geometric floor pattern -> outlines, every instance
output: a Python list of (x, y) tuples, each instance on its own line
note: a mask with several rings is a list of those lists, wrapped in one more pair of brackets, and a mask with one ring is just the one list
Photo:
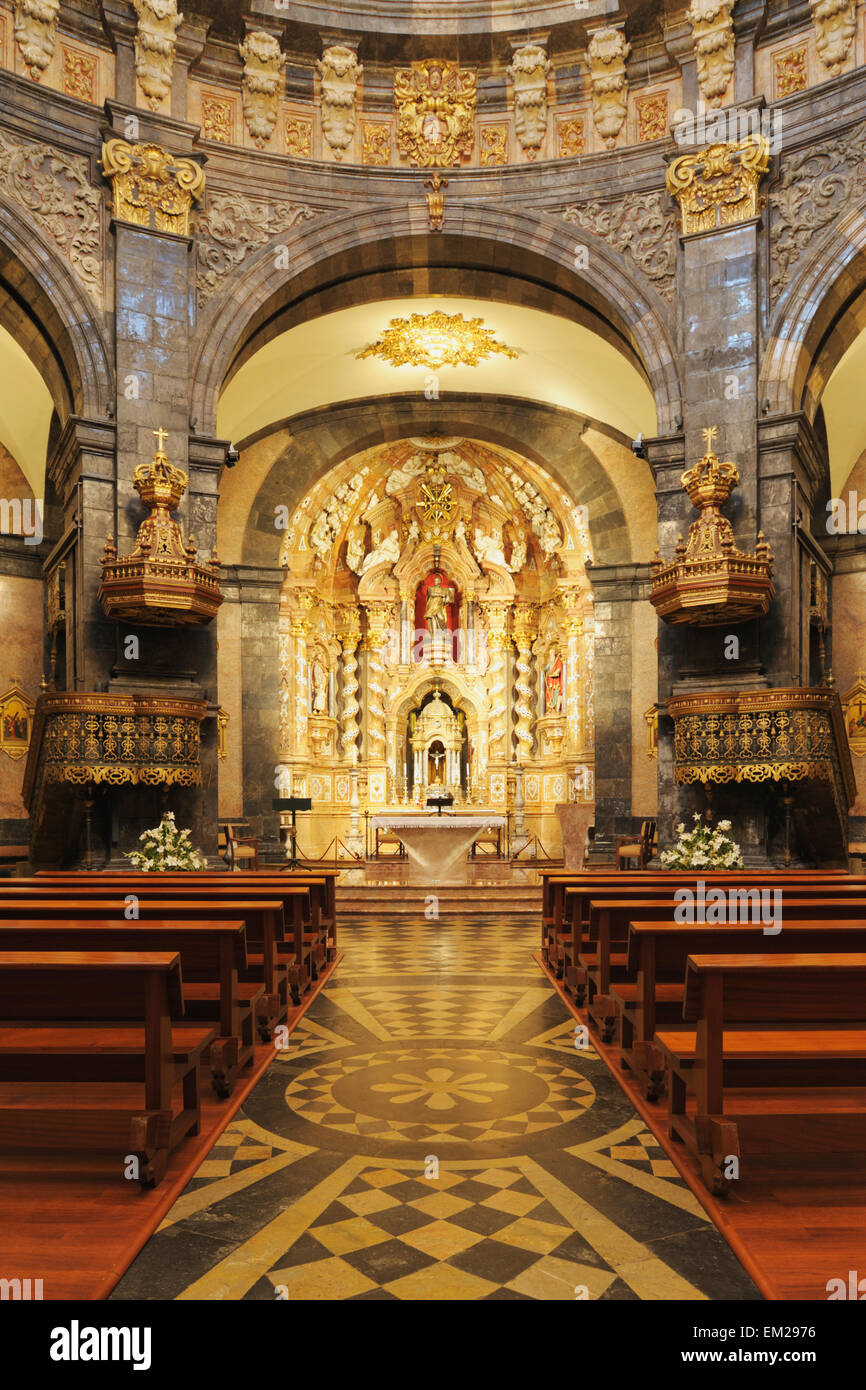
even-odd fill
[(421, 901), (415, 918), (342, 928), (343, 962), (111, 1296), (115, 1299), (294, 1300), (757, 1300), (759, 1293), (531, 958), (538, 932), (534, 925), (472, 918), (427, 921)]

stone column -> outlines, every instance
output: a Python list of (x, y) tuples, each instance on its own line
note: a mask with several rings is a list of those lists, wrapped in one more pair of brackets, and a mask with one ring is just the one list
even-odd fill
[(631, 833), (632, 801), (631, 773), (632, 761), (631, 689), (632, 683), (632, 603), (647, 596), (649, 583), (649, 565), (594, 566), (587, 568), (594, 596), (595, 761), (596, 765), (594, 858), (602, 862), (614, 859), (615, 836)]

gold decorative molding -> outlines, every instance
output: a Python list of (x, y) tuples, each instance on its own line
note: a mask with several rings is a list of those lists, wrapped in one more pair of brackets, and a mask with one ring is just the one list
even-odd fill
[(685, 154), (673, 160), (667, 171), (666, 180), (668, 191), (680, 204), (683, 236), (744, 221), (757, 215), (759, 181), (769, 164), (769, 141), (767, 137), (751, 135), (738, 142), (713, 144), (701, 152)]
[(63, 70), (63, 92), (93, 105), (97, 99), (96, 92), (98, 65), (96, 56), (83, 53), (75, 49), (66, 46), (62, 47)]
[(719, 511), (739, 482), (739, 473), (733, 462), (721, 462), (711, 448), (718, 429), (714, 426), (703, 431), (708, 450), (698, 464), (682, 474), (680, 483), (701, 515), (690, 526), (687, 545), (680, 536), (674, 561), (666, 565), (657, 554), (653, 561), (650, 600), (661, 618), (670, 623), (710, 626), (741, 621), (767, 613), (775, 592), (772, 580), (773, 556), (760, 531), (755, 553), (743, 553), (736, 545), (730, 522)]
[(203, 137), (214, 142), (229, 144), (233, 143), (234, 127), (234, 102), (213, 94), (203, 93), (201, 99), (201, 124)]
[(375, 167), (387, 167), (390, 162), (390, 125), (373, 122), (363, 122), (362, 153), (362, 164)]
[(481, 125), (479, 132), (479, 159), (482, 167), (506, 165), (508, 161), (507, 143), (508, 139), (508, 128), (504, 125)]
[(139, 226), (189, 236), (191, 204), (201, 198), (205, 187), (205, 174), (200, 165), (187, 158), (174, 159), (166, 150), (155, 144), (131, 144), (119, 138), (112, 138), (103, 144), (100, 162), (105, 175), (112, 183), (114, 217)]
[(312, 150), (312, 122), (296, 116), (287, 116), (285, 124), (286, 152), (290, 156), (310, 159)]
[(429, 226), (431, 231), (440, 231), (443, 225), (445, 209), (445, 195), (444, 190), (448, 185), (448, 181), (437, 170), (430, 179), (425, 180), (423, 188), (431, 190), (424, 195), (427, 206)]
[(575, 157), (585, 153), (586, 144), (585, 135), (585, 122), (583, 116), (575, 116), (560, 120), (558, 124), (559, 150), (560, 157)]
[(807, 48), (805, 44), (774, 55), (774, 68), (776, 91), (776, 98), (780, 99), (806, 89), (808, 83)]
[(272, 136), (279, 112), (280, 91), (287, 55), (282, 53), (278, 39), (267, 31), (254, 29), (246, 33), (243, 42), (238, 44), (238, 52), (244, 63), (242, 82), (242, 99), (244, 118), (250, 134), (258, 148), (262, 149)]
[(443, 366), (476, 366), (494, 353), (517, 359), (517, 350), (495, 340), (492, 329), (484, 327), (482, 318), (464, 319), (463, 314), (449, 315), (441, 311), (435, 311), (426, 315), (414, 314), (407, 318), (393, 319), (377, 341), (357, 354), (355, 358), (379, 357), (394, 366), (412, 365), (435, 370)]
[(635, 105), (637, 132), (637, 139), (640, 144), (664, 138), (668, 130), (668, 99), (667, 92), (660, 92), (636, 99)]
[(138, 19), (135, 41), (135, 70), (139, 85), (147, 98), (150, 108), (155, 112), (171, 90), (176, 31), (183, 19), (177, 8), (177, 0), (132, 0)]
[(218, 760), (225, 760), (227, 757), (227, 727), (229, 720), (229, 712), (220, 706), (217, 712), (217, 754)]
[(151, 626), (168, 626), (208, 623), (215, 615), (222, 601), (219, 579), (220, 564), (214, 549), (208, 564), (197, 563), (194, 536), (185, 544), (180, 526), (171, 517), (188, 485), (188, 474), (171, 464), (162, 447), (168, 433), (161, 429), (153, 432), (159, 442), (151, 464), (139, 464), (133, 475), (133, 485), (151, 514), (139, 526), (135, 549), (129, 556), (118, 557), (112, 536), (108, 537), (102, 559), (103, 575), (98, 595), (106, 616)]
[(643, 716), (647, 725), (647, 747), (646, 751), (649, 758), (658, 758), (658, 732), (659, 710), (658, 705), (654, 703), (645, 711)]
[(852, 754), (857, 757), (866, 756), (866, 680), (862, 670), (858, 670), (852, 687), (842, 698), (841, 703), (848, 743)]
[(475, 71), (461, 70), (457, 63), (445, 60), (426, 59), (411, 64), (410, 68), (395, 70), (394, 97), (398, 117), (397, 144), (399, 153), (414, 165), (424, 168), (446, 167), (458, 164), (471, 155), (474, 140), (477, 79)]
[(35, 705), (26, 694), (18, 677), (12, 677), (10, 688), (0, 697), (0, 751), (16, 761), (26, 756), (30, 745)]

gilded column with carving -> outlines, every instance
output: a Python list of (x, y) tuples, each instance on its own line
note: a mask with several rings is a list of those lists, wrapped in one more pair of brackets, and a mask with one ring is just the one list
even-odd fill
[(513, 625), (513, 638), (517, 653), (515, 661), (516, 711), (517, 719), (515, 734), (517, 744), (515, 760), (522, 765), (527, 764), (532, 756), (533, 739), (532, 730), (533, 714), (532, 703), (532, 663), (531, 646), (533, 638), (533, 622), (534, 610), (532, 604), (518, 604), (515, 609)]
[(364, 642), (366, 657), (366, 669), (367, 763), (370, 768), (369, 781), (369, 795), (371, 801), (385, 802), (386, 735), (385, 728), (385, 681), (384, 664), (385, 630), (390, 617), (390, 605), (386, 603), (367, 603), (365, 607), (367, 619), (367, 632)]
[(341, 729), (340, 742), (345, 760), (352, 766), (357, 765), (359, 732), (358, 716), (360, 708), (357, 697), (359, 686), (357, 674), (358, 663), (356, 654), (360, 637), (360, 624), (358, 612), (353, 608), (348, 608), (343, 611), (339, 637), (341, 642), (343, 675), (340, 720)]

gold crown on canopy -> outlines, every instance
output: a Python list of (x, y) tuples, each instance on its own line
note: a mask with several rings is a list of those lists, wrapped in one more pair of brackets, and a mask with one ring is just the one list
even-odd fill
[(188, 474), (179, 467), (172, 465), (162, 447), (169, 434), (161, 428), (153, 432), (158, 442), (158, 446), (150, 463), (137, 465), (133, 475), (133, 486), (144, 503), (150, 508), (167, 507), (169, 511), (175, 511), (189, 483)]
[(711, 447), (718, 432), (718, 426), (711, 426), (702, 431), (707, 449), (700, 462), (682, 474), (680, 482), (695, 507), (700, 510), (709, 505), (719, 506), (727, 502), (733, 489), (739, 484), (740, 478), (736, 465), (731, 461), (721, 462)]

